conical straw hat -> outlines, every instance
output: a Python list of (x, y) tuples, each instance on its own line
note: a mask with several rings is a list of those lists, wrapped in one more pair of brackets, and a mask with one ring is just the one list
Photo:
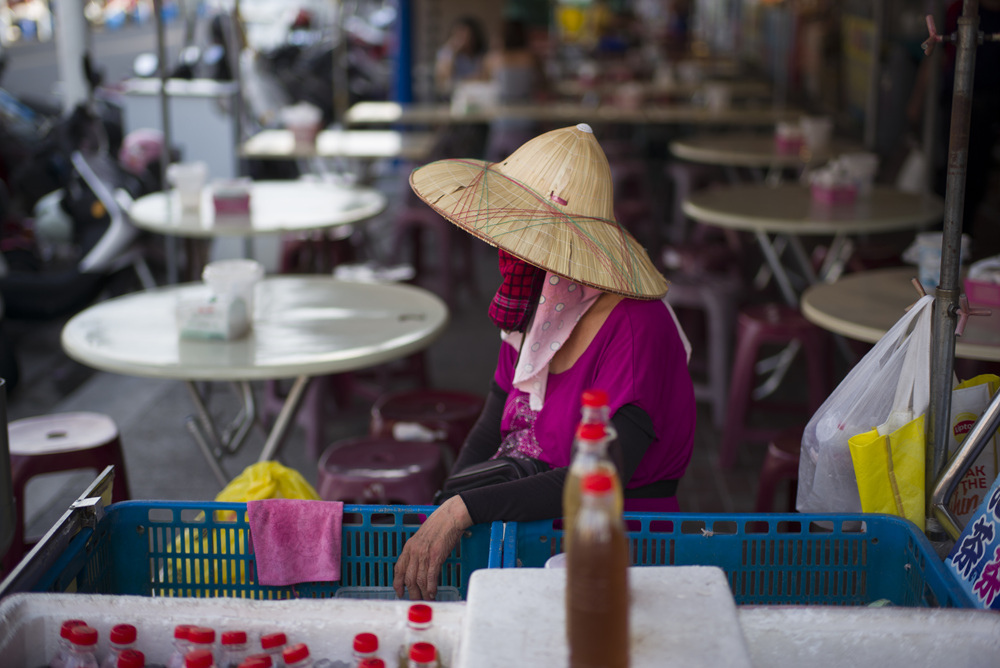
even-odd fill
[(614, 293), (645, 299), (661, 298), (667, 293), (668, 283), (651, 262), (645, 250), (614, 218), (611, 174), (608, 161), (589, 126), (583, 125), (551, 131), (528, 141), (506, 159), (497, 163), (466, 159), (439, 160), (414, 170), (409, 181), (416, 194), (444, 217), (478, 237), (534, 265), (574, 281)]

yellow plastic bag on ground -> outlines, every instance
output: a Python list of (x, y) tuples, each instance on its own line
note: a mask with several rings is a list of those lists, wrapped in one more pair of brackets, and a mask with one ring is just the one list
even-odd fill
[(880, 435), (878, 428), (849, 438), (849, 446), (855, 470), (862, 508), (864, 513), (883, 513), (906, 517), (923, 530), (925, 522), (925, 419), (922, 415), (885, 435)]
[(316, 490), (307, 482), (299, 472), (274, 461), (259, 462), (249, 466), (238, 476), (231, 481), (214, 499), (218, 502), (242, 502), (275, 498), (313, 500), (321, 499)]

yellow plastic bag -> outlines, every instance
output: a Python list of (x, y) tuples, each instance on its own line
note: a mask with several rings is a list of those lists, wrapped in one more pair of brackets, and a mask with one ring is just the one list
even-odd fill
[[(170, 584), (209, 585), (247, 584), (246, 561), (250, 549), (245, 529), (227, 528), (203, 529), (194, 527), (181, 529), (173, 543), (173, 551), (177, 556), (168, 558), (161, 574), (162, 581)], [(236, 503), (273, 498), (319, 500), (319, 495), (299, 472), (273, 461), (251, 464), (216, 496), (215, 501)], [(238, 519), (234, 511), (215, 511), (215, 523), (236, 523)], [(158, 595), (179, 595), (173, 591), (161, 590)], [(176, 580), (175, 574), (183, 574), (183, 580)], [(185, 594), (182, 586), (181, 595), (193, 595)]]
[(908, 519), (922, 529), (925, 525), (925, 416), (920, 416), (885, 435), (880, 435), (878, 429), (853, 436), (848, 441), (855, 472), (863, 512), (892, 514)]

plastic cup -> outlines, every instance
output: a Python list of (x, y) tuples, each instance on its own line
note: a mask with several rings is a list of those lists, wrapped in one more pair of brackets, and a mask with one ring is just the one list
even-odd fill
[(860, 152), (841, 155), (839, 159), (845, 170), (850, 181), (855, 184), (860, 195), (866, 195), (870, 193), (872, 188), (879, 164), (879, 158), (875, 153)]
[(214, 295), (221, 297), (225, 296), (242, 299), (245, 305), (248, 316), (252, 321), (255, 285), (264, 277), (264, 269), (262, 264), (254, 260), (248, 259), (231, 259), (212, 262), (205, 266), (202, 275), (203, 280), (208, 286)]
[(703, 88), (705, 104), (709, 111), (718, 113), (725, 110), (730, 107), (731, 99), (731, 90), (728, 85), (719, 83), (707, 83)]
[(207, 163), (199, 162), (173, 163), (168, 166), (166, 175), (168, 182), (176, 188), (183, 209), (190, 210), (199, 210), (201, 205), (201, 196), (208, 174)]
[[(938, 232), (917, 233), (916, 239), (919, 279), (922, 285), (927, 289), (936, 288), (940, 280), (941, 250), (944, 233)], [(962, 262), (969, 256), (971, 239), (968, 235), (961, 235), (960, 256)]]
[(281, 112), (281, 119), (286, 128), (291, 130), (297, 146), (313, 146), (320, 128), (322, 114), (320, 109), (308, 103), (301, 103), (283, 108)]
[(831, 118), (823, 116), (805, 116), (800, 119), (800, 126), (805, 144), (810, 153), (814, 155), (824, 153), (828, 151), (832, 135), (833, 127), (833, 122)]

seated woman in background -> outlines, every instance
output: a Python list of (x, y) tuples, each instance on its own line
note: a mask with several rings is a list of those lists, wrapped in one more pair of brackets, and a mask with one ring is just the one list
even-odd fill
[(665, 300), (668, 285), (639, 243), (614, 220), (610, 168), (589, 126), (579, 125), (538, 136), (498, 164), (472, 160), (441, 160), (413, 171), (410, 184), (419, 197), (456, 225), (499, 247), (502, 284), (491, 305), (490, 316), (502, 331), (503, 342), (486, 406), (458, 457), (454, 471), (501, 455), (536, 460), (542, 472), (523, 478), (461, 493), (445, 501), (406, 543), (395, 567), (394, 589), (401, 595), (405, 586), (412, 598), (434, 598), (442, 564), (468, 525), (493, 521), (525, 521), (562, 516), (562, 492), (584, 389), (598, 388), (606, 391), (621, 450), (618, 458), (627, 511), (677, 511), (676, 486), (690, 460), (695, 427), (694, 392), (687, 366), (688, 344)]
[[(506, 20), (497, 44), (486, 56), (484, 69), (487, 78), (495, 83), (498, 89), (498, 100), (501, 105), (525, 104), (534, 101), (542, 85), (543, 73), (537, 57), (529, 47), (527, 27), (521, 20)], [(490, 125), (486, 154), (486, 159), (495, 162), (507, 156), (537, 133), (536, 124), (529, 119), (501, 118), (493, 121)]]
[(435, 91), (441, 99), (449, 100), (456, 84), (469, 80), (483, 78), (483, 60), (486, 49), (486, 44), (481, 26), (477, 20), (471, 17), (459, 17), (452, 26), (447, 41), (437, 50), (434, 72)]

